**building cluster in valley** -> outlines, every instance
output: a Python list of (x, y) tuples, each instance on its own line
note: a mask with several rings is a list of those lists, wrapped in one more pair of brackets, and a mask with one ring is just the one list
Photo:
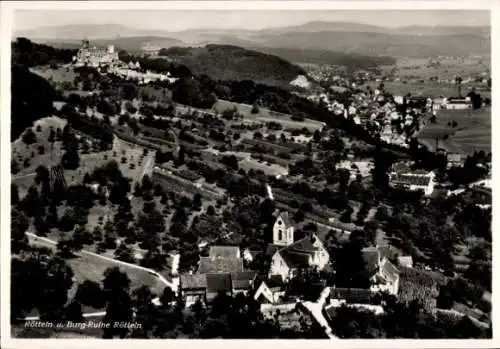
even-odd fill
[[(135, 81), (139, 84), (147, 84), (154, 81), (165, 81), (172, 83), (177, 80), (169, 72), (161, 73), (157, 73), (142, 69), (138, 61), (126, 63), (120, 60), (118, 53), (112, 44), (106, 48), (91, 46), (89, 40), (83, 40), (81, 48), (78, 50), (77, 55), (73, 57), (73, 63), (75, 67), (81, 67), (85, 66), (95, 68), (100, 72), (116, 75), (126, 80), (130, 80)], [(151, 47), (148, 46), (148, 52), (150, 52)], [(155, 52), (149, 54), (154, 54)]]
[[(272, 242), (265, 251), (249, 247), (241, 251), (238, 246), (211, 246), (207, 257), (200, 257), (197, 271), (180, 275), (179, 294), (188, 306), (198, 301), (209, 305), (217, 294), (233, 295), (240, 293), (251, 296), (265, 307), (276, 307), (301, 300), (290, 293), (289, 285), (292, 279), (304, 271), (313, 271), (332, 270), (332, 258), (321, 240), (312, 232), (299, 239), (295, 239), (295, 228), (287, 212), (281, 212), (277, 214), (272, 233)], [(364, 248), (362, 252), (371, 285), (365, 289), (322, 286), (329, 294), (329, 302), (325, 306), (330, 307), (334, 304), (368, 303), (370, 298), (381, 293), (398, 296), (400, 289), (400, 271), (392, 261), (396, 261), (400, 268), (413, 268), (412, 257), (395, 255), (391, 245), (386, 244)], [(263, 274), (249, 268), (253, 262), (264, 257), (268, 256), (271, 262), (267, 273)]]

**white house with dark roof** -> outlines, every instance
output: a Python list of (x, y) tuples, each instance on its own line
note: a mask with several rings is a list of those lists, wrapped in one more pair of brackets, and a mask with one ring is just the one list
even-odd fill
[(270, 303), (272, 304), (279, 303), (281, 298), (285, 295), (286, 284), (284, 282), (283, 278), (279, 275), (274, 275), (269, 277), (257, 277), (254, 283), (254, 285), (256, 288), (254, 295), (254, 299), (262, 303)]
[(397, 295), (399, 288), (399, 271), (389, 260), (386, 255), (387, 254), (385, 246), (379, 246), (375, 247), (368, 247), (363, 249), (362, 252), (366, 267), (371, 276), (372, 285), (369, 289), (373, 292), (387, 292), (393, 295)]

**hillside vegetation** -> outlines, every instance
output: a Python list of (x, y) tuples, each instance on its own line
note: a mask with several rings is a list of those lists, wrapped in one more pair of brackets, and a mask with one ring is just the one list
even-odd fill
[(36, 120), (52, 115), (53, 103), (55, 95), (55, 91), (48, 81), (41, 77), (29, 71), (29, 67), (44, 65), (55, 62), (65, 62), (70, 61), (73, 54), (71, 50), (63, 50), (55, 49), (49, 46), (36, 44), (27, 39), (19, 38), (16, 42), (12, 43), (11, 90), (11, 139), (13, 140), (19, 137), (26, 128), (30, 127)]
[(303, 69), (279, 57), (235, 46), (225, 45), (206, 45), (208, 46), (197, 48), (180, 48), (178, 47), (162, 50), (161, 54), (167, 56), (171, 59), (185, 65), (196, 75), (201, 75), (205, 74), (215, 80), (250, 80), (260, 83), (271, 85), (283, 86), (287, 85), (299, 75), (308, 75)]

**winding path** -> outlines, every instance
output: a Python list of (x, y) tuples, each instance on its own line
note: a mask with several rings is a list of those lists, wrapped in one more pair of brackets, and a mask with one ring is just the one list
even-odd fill
[[(75, 253), (76, 255), (81, 254), (86, 254), (98, 258), (112, 262), (116, 264), (123, 265), (128, 267), (137, 269), (145, 271), (153, 275), (159, 279), (163, 284), (171, 288), (175, 292), (177, 292), (178, 285), (177, 284), (167, 280), (166, 278), (154, 270), (149, 268), (142, 267), (135, 264), (125, 262), (115, 259), (98, 254), (90, 251), (82, 250), (77, 253)], [(47, 238), (38, 236), (35, 234), (26, 231), (26, 235), (36, 240), (40, 240), (53, 245), (57, 246), (57, 241), (52, 240)]]

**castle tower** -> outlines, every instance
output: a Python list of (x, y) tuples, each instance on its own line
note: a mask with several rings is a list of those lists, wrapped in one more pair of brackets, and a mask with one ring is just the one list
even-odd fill
[(288, 246), (294, 243), (294, 228), (290, 220), (287, 211), (279, 214), (274, 225), (273, 230), (273, 244), (280, 246)]
[(88, 49), (90, 47), (89, 40), (85, 39), (83, 40), (82, 41), (82, 48), (84, 49)]

